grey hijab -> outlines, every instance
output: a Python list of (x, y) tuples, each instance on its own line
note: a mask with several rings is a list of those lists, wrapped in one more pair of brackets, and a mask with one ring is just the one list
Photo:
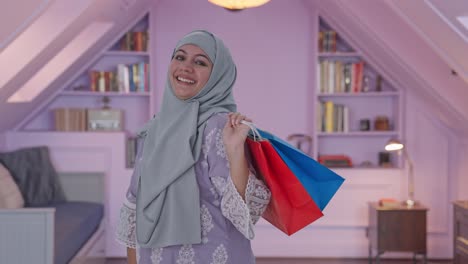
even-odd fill
[(194, 44), (201, 48), (209, 57), (213, 64), (212, 72), (204, 88), (195, 96), (186, 100), (181, 100), (174, 96), (168, 76), (166, 83), (162, 105), (158, 115), (146, 125), (143, 132), (146, 136), (142, 154), (141, 169), (136, 206), (136, 234), (138, 245), (142, 247), (164, 247), (174, 245), (201, 243), (201, 232), (199, 191), (195, 175), (194, 166), (200, 155), (202, 139), (207, 120), (215, 113), (236, 111), (236, 106), (232, 93), (232, 88), (236, 79), (236, 68), (229, 51), (218, 37), (208, 31), (198, 30), (190, 33), (181, 39), (177, 44), (173, 54), (182, 46), (188, 44)]

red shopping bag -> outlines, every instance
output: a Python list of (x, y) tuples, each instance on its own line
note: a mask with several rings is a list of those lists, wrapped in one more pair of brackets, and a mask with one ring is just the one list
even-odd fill
[(250, 152), (252, 164), (256, 171), (258, 176), (262, 177), (271, 192), (271, 198), (270, 202), (262, 216), (265, 219), (273, 225), (288, 235), (291, 235), (323, 216), (323, 214), (301, 183), (283, 161), (272, 145), (268, 140), (255, 140), (248, 137), (246, 141)]

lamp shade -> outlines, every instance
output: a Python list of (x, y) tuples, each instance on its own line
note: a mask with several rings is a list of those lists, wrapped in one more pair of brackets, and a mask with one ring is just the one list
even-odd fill
[(396, 139), (390, 139), (385, 146), (385, 150), (388, 151), (395, 151), (402, 150), (404, 148), (404, 144), (400, 141)]
[(216, 5), (232, 10), (238, 10), (255, 7), (265, 4), (271, 0), (207, 0), (210, 2)]

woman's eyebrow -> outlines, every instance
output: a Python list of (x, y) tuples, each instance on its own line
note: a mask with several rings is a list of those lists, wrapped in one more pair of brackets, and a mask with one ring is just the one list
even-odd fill
[(211, 61), (206, 55), (202, 54), (198, 54), (195, 56), (200, 56), (205, 58), (209, 61), (211, 62)]
[[(202, 54), (195, 54), (195, 57), (200, 56), (201, 56), (205, 58), (211, 62), (211, 61), (206, 55)], [(178, 49), (176, 52), (176, 53), (179, 52), (179, 51), (185, 53), (183, 54), (187, 54), (187, 53), (186, 51), (182, 49)]]

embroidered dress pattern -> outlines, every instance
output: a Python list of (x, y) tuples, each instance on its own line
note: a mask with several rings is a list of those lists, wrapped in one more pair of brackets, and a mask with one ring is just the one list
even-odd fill
[(204, 155), (204, 159), (206, 160), (208, 156), (208, 154), (210, 150), (212, 143), (211, 143), (216, 132), (216, 129), (212, 129), (206, 136), (205, 139), (205, 143), (202, 147), (202, 150)]
[(217, 155), (223, 158), (225, 158), (227, 157), (226, 154), (222, 137), (222, 131), (221, 129), (217, 129), (216, 134), (216, 141)]
[(193, 261), (195, 253), (193, 248), (192, 245), (183, 245), (180, 249), (177, 261), (175, 262), (178, 264), (195, 264), (194, 259)]
[(226, 249), (222, 243), (221, 245), (219, 245), (213, 253), (212, 258), (212, 262), (209, 264), (226, 264), (228, 260), (228, 254)]
[[(138, 168), (141, 156), (137, 156), (134, 173), (123, 204), (121, 209), (118, 227), (116, 231), (116, 239), (122, 244), (128, 247), (136, 248), (139, 264), (254, 264), (255, 260), (249, 241), (254, 237), (253, 226), (267, 207), (270, 197), (270, 192), (264, 183), (255, 177), (254, 170), (250, 169), (250, 173), (245, 193), (245, 201), (238, 192), (231, 179), (227, 158), (222, 140), (222, 130), (227, 120), (227, 114), (218, 114), (213, 116), (208, 120), (204, 133), (204, 139), (202, 143), (202, 154), (195, 165), (197, 181), (200, 192), (200, 210), (202, 238), (202, 243), (195, 245), (178, 245), (162, 248), (141, 248), (136, 246), (135, 225), (135, 206), (139, 172)], [(230, 260), (230, 256), (237, 256)]]
[(209, 232), (213, 229), (214, 226), (212, 222), (212, 217), (206, 205), (202, 205), (201, 210), (201, 214), (202, 234), (202, 243), (206, 244), (208, 241), (209, 240), (207, 236)]
[(222, 177), (218, 176), (215, 176), (210, 178), (211, 182), (213, 185), (219, 196), (223, 195), (224, 192), (226, 188), (226, 179)]
[(153, 248), (151, 251), (151, 258), (152, 264), (161, 264), (162, 258), (163, 248)]

